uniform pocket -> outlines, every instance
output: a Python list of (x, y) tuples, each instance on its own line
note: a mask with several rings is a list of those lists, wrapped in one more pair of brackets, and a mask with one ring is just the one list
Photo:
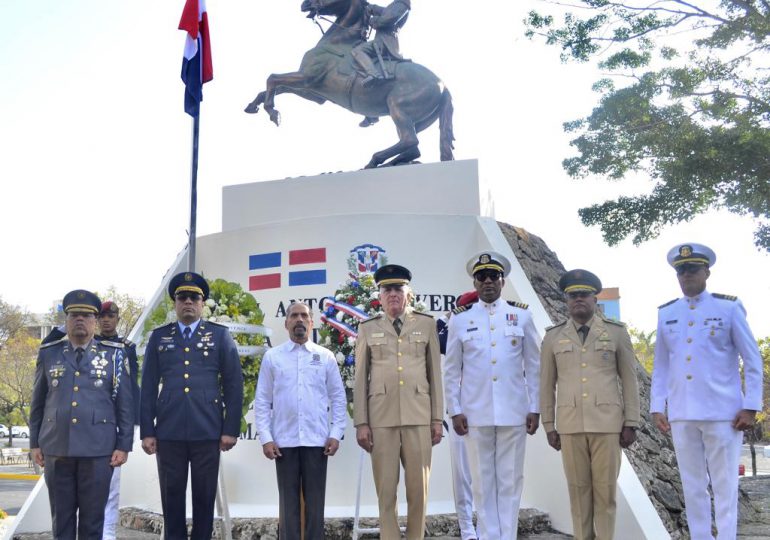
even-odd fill
[(115, 424), (116, 422), (114, 409), (98, 409), (94, 410), (93, 417), (93, 424)]
[(369, 389), (368, 396), (371, 397), (378, 395), (382, 395), (386, 394), (384, 384), (379, 383), (377, 384), (370, 384)]

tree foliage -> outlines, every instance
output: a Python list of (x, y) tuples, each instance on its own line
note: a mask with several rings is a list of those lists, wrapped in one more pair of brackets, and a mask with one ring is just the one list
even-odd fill
[(763, 360), (763, 410), (757, 416), (757, 420), (762, 423), (764, 434), (770, 434), (770, 336), (758, 340), (759, 349)]
[(6, 342), (6, 341), (23, 329), (29, 320), (29, 316), (24, 310), (17, 306), (7, 303), (0, 298), (0, 350)]
[(654, 358), (655, 340), (656, 331), (654, 330), (648, 332), (629, 326), (627, 328), (637, 360), (641, 363), (647, 373), (651, 375), (652, 371)]
[(96, 292), (97, 296), (103, 301), (112, 301), (117, 304), (120, 310), (119, 314), (120, 318), (117, 329), (118, 334), (122, 336), (127, 336), (134, 326), (143, 312), (145, 306), (143, 298), (134, 297), (128, 294), (118, 292), (114, 286), (110, 286), (105, 292)]
[(31, 402), (37, 353), (40, 341), (31, 337), (26, 332), (18, 331), (8, 339), (0, 351), (0, 406), (10, 414), (13, 410), (18, 413), (27, 426), (29, 422), (29, 407)]
[(576, 0), (567, 6), (561, 2), (545, 0), (564, 16), (558, 25), (553, 15), (531, 11), (526, 21), (528, 37), (543, 36), (547, 44), (560, 47), (563, 60), (587, 61), (595, 58), (607, 76), (593, 86), (600, 94), (599, 103), (588, 117), (565, 124), (565, 131), (576, 135), (571, 142), (578, 154), (563, 161), (566, 170), (573, 178), (598, 175), (617, 181), (635, 173), (646, 172), (652, 183), (651, 192), (635, 196), (624, 196), (578, 210), (584, 225), (600, 225), (604, 238), (611, 246), (631, 235), (635, 245), (657, 236), (665, 225), (689, 220), (710, 209), (723, 209), (756, 219), (755, 245), (770, 252), (770, 73), (767, 68), (770, 43), (770, 0)]

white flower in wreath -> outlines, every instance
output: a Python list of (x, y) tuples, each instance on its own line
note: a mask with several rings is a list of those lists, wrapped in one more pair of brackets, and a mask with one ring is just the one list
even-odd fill
[(349, 379), (345, 381), (345, 386), (350, 389), (353, 389), (354, 387), (354, 381), (350, 379)]
[(336, 319), (341, 322), (343, 321), (345, 315), (343, 312), (339, 311), (335, 316)]
[(379, 299), (379, 290), (374, 290), (369, 296), (369, 298), (373, 300), (375, 299)]
[(206, 319), (210, 319), (212, 313), (210, 307), (205, 305), (202, 311), (202, 318)]
[(205, 305), (209, 308), (214, 308), (216, 305), (216, 301), (210, 298), (206, 300)]
[(335, 356), (338, 365), (342, 366), (343, 365), (345, 360), (345, 356), (340, 352), (337, 352), (337, 354)]
[(335, 295), (335, 300), (341, 301), (344, 297), (344, 295), (342, 293)]
[(226, 315), (223, 315), (218, 318), (219, 322), (230, 322), (232, 321), (231, 317), (230, 317)]
[(356, 308), (361, 311), (366, 311), (366, 308), (364, 304), (358, 304), (357, 306), (356, 304)]
[(325, 346), (329, 346), (331, 345), (331, 341), (330, 336), (327, 335), (324, 339), (323, 343)]
[(351, 336), (350, 335), (347, 339), (347, 341), (350, 346), (354, 346), (356, 342), (356, 338)]

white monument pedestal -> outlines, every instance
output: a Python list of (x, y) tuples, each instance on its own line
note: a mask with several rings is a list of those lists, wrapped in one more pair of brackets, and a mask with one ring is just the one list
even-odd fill
[[(412, 288), (436, 316), (449, 309), (457, 295), (473, 287), (464, 267), (469, 256), (487, 248), (504, 254), (514, 265), (503, 291), (504, 298), (528, 303), (540, 334), (551, 321), (494, 219), (481, 215), (477, 161), (460, 161), (342, 173), (230, 186), (223, 189), (223, 232), (198, 238), (197, 269), (210, 279), (219, 278), (240, 283), (246, 290), (266, 280), (280, 287), (252, 290), (266, 316), (265, 325), (273, 329), (273, 344), (284, 342), (283, 309), (293, 300), (304, 300), (315, 308), (319, 299), (332, 294), (348, 276), (348, 262), (354, 249), (368, 244), (389, 262), (407, 266), (413, 273)], [(266, 517), (279, 515), (274, 463), (264, 458), (255, 433), (222, 456), (231, 517)], [(528, 440), (522, 507), (535, 507), (549, 513), (555, 529), (571, 532), (568, 494), (559, 454), (548, 446), (542, 429)], [(625, 457), (619, 482), (617, 523), (618, 537), (625, 540), (669, 538), (660, 520)], [(353, 427), (349, 425), (338, 454), (329, 460), (326, 505), (326, 516), (354, 516), (359, 452)], [(137, 442), (122, 475), (121, 506), (135, 506), (161, 512), (155, 459), (145, 455)], [(448, 444), (442, 443), (434, 448), (428, 513), (454, 513)], [(368, 460), (364, 474), (361, 516), (377, 516), (377, 502)], [(50, 517), (38, 514), (32, 519), (20, 515), (17, 531), (40, 531), (50, 527)], [(291, 251), (315, 249), (317, 263), (296, 264)], [(169, 276), (186, 268), (184, 253), (173, 265), (155, 297), (163, 296)], [(406, 514), (403, 485), (399, 495), (399, 513)], [(266, 253), (275, 265), (252, 264)], [(315, 324), (320, 325), (316, 308)], [(38, 498), (47, 496), (43, 488)]]

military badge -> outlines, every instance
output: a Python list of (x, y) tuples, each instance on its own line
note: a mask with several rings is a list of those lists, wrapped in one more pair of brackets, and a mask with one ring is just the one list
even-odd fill
[(188, 272), (184, 276), (184, 280), (188, 282), (192, 281), (193, 279), (193, 278), (192, 274)]
[(102, 379), (96, 379), (98, 380), (94, 381), (94, 385), (97, 389), (98, 388), (102, 387), (104, 383)]
[(692, 247), (689, 245), (684, 245), (680, 247), (679, 252), (680, 256), (685, 257), (690, 257), (692, 253)]
[(611, 341), (611, 340), (607, 333), (605, 332), (601, 334), (598, 339), (601, 341)]
[(510, 314), (506, 314), (506, 320), (508, 325), (516, 326), (518, 323), (518, 315), (514, 313), (508, 313)]
[(51, 384), (52, 384), (53, 387), (57, 387), (59, 385), (59, 381), (58, 379), (54, 379)]

